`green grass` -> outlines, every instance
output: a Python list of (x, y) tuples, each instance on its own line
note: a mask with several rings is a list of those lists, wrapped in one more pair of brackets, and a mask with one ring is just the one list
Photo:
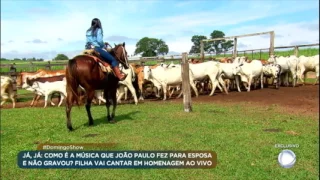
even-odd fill
[(17, 93), (18, 95), (21, 94), (29, 94), (33, 92), (23, 89), (17, 89)]
[[(17, 72), (23, 71), (24, 72), (31, 72), (36, 71), (39, 69), (44, 69), (47, 67), (43, 65), (47, 65), (48, 63), (47, 61), (43, 62), (43, 61), (28, 61), (10, 60), (0, 60), (1, 64), (11, 64), (15, 63), (16, 64)], [(65, 64), (68, 62), (65, 60), (63, 61), (50, 61), (50, 64), (55, 66), (51, 66), (51, 70), (60, 70), (64, 68), (64, 66), (56, 65), (54, 64)], [(2, 72), (9, 72), (10, 68), (8, 67), (1, 67), (0, 70)], [(30, 63), (31, 62), (33, 63), (33, 68)]]
[[(242, 104), (226, 106), (210, 103), (193, 103), (193, 113), (184, 113), (182, 103), (166, 102), (157, 103), (145, 102), (136, 106), (128, 104), (118, 106), (117, 114), (118, 124), (109, 124), (105, 122), (105, 106), (93, 106), (92, 110), (95, 126), (87, 128), (87, 117), (84, 107), (73, 108), (72, 113), (73, 127), (77, 128), (74, 132), (68, 133), (65, 122), (65, 108), (50, 107), (46, 109), (40, 108), (6, 109), (1, 110), (1, 179), (76, 179), (202, 179), (318, 179), (319, 171), (319, 138), (318, 119), (301, 115), (293, 115), (276, 112), (277, 106), (257, 107), (250, 107), (246, 104)], [(106, 150), (211, 150), (217, 152), (218, 164), (215, 169), (97, 169), (93, 170), (83, 169), (71, 169), (67, 170), (51, 169), (19, 169), (17, 165), (17, 155), (19, 151), (28, 150), (35, 150), (37, 146), (34, 142), (67, 143), (116, 143), (116, 146)], [(299, 144), (299, 148), (291, 149), (297, 154), (297, 161), (294, 167), (289, 169), (282, 168), (278, 165), (277, 157), (281, 150), (273, 146), (278, 143), (283, 144)], [(268, 132), (264, 129), (280, 129), (280, 132)], [(88, 134), (99, 134), (93, 137), (83, 137)], [(298, 135), (292, 135), (286, 131), (295, 131)]]
[[(263, 59), (267, 60), (269, 57), (269, 52), (261, 52), (261, 58), (260, 57), (260, 52), (258, 51), (256, 51), (252, 53), (251, 51), (246, 51), (248, 52), (238, 52), (237, 56), (247, 56), (249, 60), (255, 59)], [(299, 53), (298, 56), (304, 55), (305, 56), (311, 56), (318, 55), (319, 53), (319, 48), (306, 48), (302, 49), (299, 49)], [(286, 51), (275, 51), (274, 54), (280, 56), (287, 56), (294, 55), (294, 50), (288, 50)], [(226, 57), (230, 57), (233, 55), (229, 54), (224, 56)], [(222, 55), (216, 56), (214, 57), (224, 57), (223, 53)]]

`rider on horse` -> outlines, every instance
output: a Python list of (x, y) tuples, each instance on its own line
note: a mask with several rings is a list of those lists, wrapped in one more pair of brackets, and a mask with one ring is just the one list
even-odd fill
[(125, 79), (127, 75), (120, 72), (119, 66), (119, 62), (108, 52), (106, 50), (106, 45), (103, 40), (103, 32), (100, 20), (98, 18), (94, 18), (91, 23), (91, 27), (87, 30), (86, 35), (87, 42), (85, 48), (88, 49), (92, 49), (92, 48), (97, 52), (98, 52), (103, 59), (101, 60), (103, 60), (110, 64), (113, 70), (120, 81), (124, 80)]

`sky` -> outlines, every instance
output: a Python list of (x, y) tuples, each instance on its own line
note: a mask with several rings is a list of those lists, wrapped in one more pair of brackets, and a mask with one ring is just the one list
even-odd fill
[[(319, 0), (253, 0), (236, 0), (232, 1), (206, 0), (189, 1), (151, 0), (67, 0), (1, 0), (1, 58), (11, 59), (16, 58), (42, 58), (46, 60), (50, 60), (60, 53), (66, 54), (70, 58), (82, 52), (86, 41), (85, 32), (89, 28), (93, 17), (101, 20), (105, 41), (111, 44), (125, 42), (128, 54), (133, 56), (136, 44), (143, 37), (155, 38), (164, 40), (169, 47), (169, 54), (179, 54), (190, 51), (192, 44), (191, 39), (193, 35), (203, 35), (209, 38), (211, 33), (215, 30), (223, 31), (226, 37), (268, 31), (275, 31), (275, 46), (286, 46), (300, 44), (319, 43)], [(269, 35), (238, 38), (237, 50), (268, 48), (270, 44)]]

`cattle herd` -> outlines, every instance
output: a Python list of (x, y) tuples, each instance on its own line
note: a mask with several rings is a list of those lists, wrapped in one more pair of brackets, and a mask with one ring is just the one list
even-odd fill
[[(211, 61), (203, 62), (193, 59), (189, 60), (189, 74), (190, 86), (194, 95), (197, 96), (201, 93), (209, 92), (209, 96), (213, 95), (217, 87), (226, 94), (230, 91), (235, 90), (239, 92), (243, 89), (249, 92), (252, 87), (256, 89), (258, 84), (261, 89), (268, 84), (268, 80), (278, 88), (282, 85), (289, 86), (289, 76), (292, 80), (292, 87), (296, 86), (298, 79), (304, 84), (306, 78), (306, 73), (310, 71), (316, 72), (316, 79), (314, 83), (315, 85), (319, 79), (319, 55), (312, 56), (308, 57), (304, 56), (297, 57), (295, 56), (279, 57), (271, 55), (268, 60), (256, 60), (248, 61), (247, 57), (225, 58), (219, 61)], [(128, 89), (134, 100), (135, 104), (147, 97), (147, 94), (154, 94), (158, 98), (167, 99), (167, 95), (170, 99), (175, 91), (180, 91), (178, 98), (182, 95), (181, 87), (182, 83), (181, 68), (181, 64), (165, 64), (163, 63), (151, 66), (144, 66), (131, 63), (129, 69), (122, 68), (122, 71), (128, 75), (124, 81), (120, 81), (117, 94), (117, 100), (119, 104), (125, 95), (124, 99), (128, 99)], [(60, 106), (67, 95), (66, 90), (65, 70), (43, 70), (41, 69), (34, 73), (22, 72), (18, 75), (16, 81), (17, 85), (34, 93), (34, 98), (29, 106), (34, 106), (42, 96), (46, 97), (44, 107), (46, 107), (48, 100), (53, 107), (52, 94), (58, 94), (60, 99), (58, 106)], [(14, 109), (17, 95), (13, 89), (13, 79), (8, 76), (1, 76), (1, 106), (10, 98)], [(106, 102), (102, 91), (96, 89), (95, 98), (97, 103)], [(83, 88), (79, 85), (79, 91), (81, 91), (84, 98), (85, 93)]]

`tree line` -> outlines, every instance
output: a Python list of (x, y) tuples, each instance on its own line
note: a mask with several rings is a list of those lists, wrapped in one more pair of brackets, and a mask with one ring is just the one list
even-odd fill
[[(146, 37), (145, 37), (141, 39), (136, 43), (136, 49), (134, 53), (134, 55), (141, 54), (142, 57), (149, 57), (161, 55), (165, 55), (169, 52), (169, 48), (167, 44), (161, 39), (152, 38)], [(219, 54), (224, 51), (228, 51), (232, 49), (234, 45), (232, 40), (219, 40), (215, 41), (209, 42), (204, 42), (204, 52), (207, 53), (214, 53)], [(201, 45), (200, 47), (201, 40), (207, 39), (207, 36), (201, 35), (196, 35), (192, 36), (191, 40), (193, 44), (189, 52), (191, 54), (196, 53), (200, 53)], [(226, 36), (225, 35), (223, 31), (218, 30), (214, 30), (210, 35), (210, 39), (218, 38), (222, 38)]]

